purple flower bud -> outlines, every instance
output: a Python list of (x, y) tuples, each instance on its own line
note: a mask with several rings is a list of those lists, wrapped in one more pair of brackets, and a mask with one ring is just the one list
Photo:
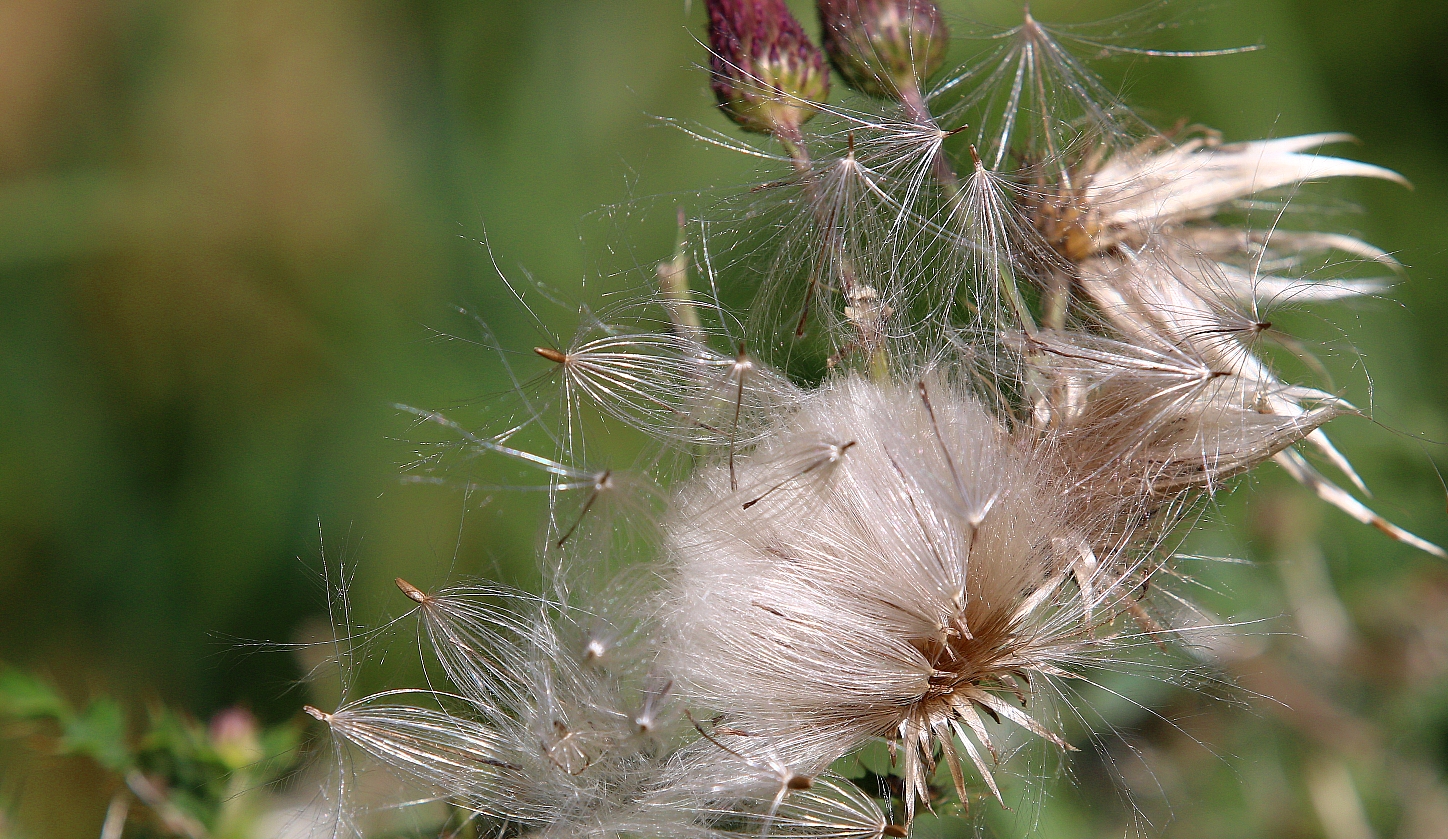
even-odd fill
[(944, 61), (950, 36), (938, 7), (932, 0), (817, 0), (826, 52), (848, 85), (869, 95), (897, 99), (918, 95), (923, 81), (938, 70)]
[(822, 55), (781, 0), (707, 0), (711, 54), (711, 84), (722, 110), (743, 129), (789, 138), (797, 136), (799, 127), (819, 110), (815, 103), (826, 100), (829, 90), (829, 75)]

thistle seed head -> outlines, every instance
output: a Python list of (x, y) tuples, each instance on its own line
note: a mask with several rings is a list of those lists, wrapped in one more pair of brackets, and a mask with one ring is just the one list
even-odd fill
[(711, 86), (724, 113), (745, 130), (776, 135), (787, 140), (798, 137), (800, 127), (817, 113), (829, 93), (829, 75), (822, 56), (782, 0), (706, 0), (710, 50)]
[[(1383, 168), (1315, 153), (1339, 134), (1228, 144), (1206, 129), (1160, 133), (1136, 120), (1069, 47), (1113, 50), (1025, 15), (984, 62), (953, 73), (954, 113), (932, 114), (921, 85), (944, 61), (947, 35), (938, 7), (927, 0), (817, 0), (829, 57), (853, 88), (892, 101), (832, 112), (833, 133), (801, 130), (829, 93), (824, 59), (780, 0), (707, 0), (713, 88), (730, 119), (785, 144), (794, 175), (756, 192), (783, 195), (780, 218), (744, 213), (763, 233), (700, 222), (649, 280), (651, 312), (628, 306), (603, 319), (581, 306), (579, 333), (534, 349), (532, 386), (516, 376), (519, 409), (477, 433), (434, 411), (403, 410), (461, 440), (451, 451), (505, 462), (544, 477), (551, 507), (540, 557), (548, 584), (538, 597), (489, 584), (426, 590), (396, 581), (429, 652), (428, 691), (390, 691), (311, 715), (389, 769), (493, 823), (488, 830), (551, 839), (888, 839), (906, 839), (918, 805), (935, 806), (945, 768), (963, 805), (972, 786), (1003, 799), (993, 773), (1010, 728), (1069, 750), (1052, 710), (1086, 700), (1072, 685), (1176, 638), (1227, 647), (1220, 622), (1154, 581), (1190, 580), (1166, 542), (1193, 504), (1269, 458), (1339, 509), (1405, 543), (1442, 557), (1443, 550), (1386, 521), (1316, 470), (1296, 447), (1310, 448), (1363, 488), (1320, 426), (1355, 409), (1338, 395), (1285, 380), (1261, 345), (1284, 337), (1270, 308), (1279, 301), (1326, 302), (1383, 289), (1376, 277), (1320, 276), (1342, 256), (1398, 270), (1392, 256), (1348, 235), (1243, 224), (1240, 213), (1315, 181), (1345, 177), (1402, 180)], [(829, 773), (835, 762), (883, 740), (892, 762), (881, 796), (905, 801), (901, 824), (866, 789)], [(591, 468), (585, 439), (612, 426), (644, 432), (657, 448), (631, 469)], [(718, 288), (766, 263), (767, 279), (746, 318), (724, 308)], [(621, 575), (609, 560), (622, 551), (655, 561)], [(946, 144), (971, 116), (973, 141)], [(530, 434), (557, 447), (550, 455), (528, 450)], [(697, 267), (711, 295), (689, 289)]]
[[(736, 482), (719, 466), (706, 468), (684, 488), (667, 525), (666, 547), (674, 574), (664, 605), (672, 649), (670, 661), (688, 697), (779, 748), (781, 761), (805, 774), (875, 738), (888, 738), (904, 750), (908, 799), (924, 801), (938, 746), (957, 764), (967, 757), (995, 791), (979, 752), (994, 749), (978, 715), (1004, 718), (1054, 743), (1062, 741), (1014, 700), (1033, 684), (1063, 672), (1060, 665), (1081, 653), (1081, 603), (1061, 584), (1073, 559), (1056, 547), (1082, 541), (1050, 469), (1019, 447), (1004, 427), (968, 392), (933, 375), (907, 383), (872, 381), (852, 375), (827, 385), (735, 463)], [(1094, 597), (1107, 601), (1120, 595), (1103, 583)]]
[(950, 35), (939, 9), (934, 0), (818, 0), (817, 4), (822, 26), (824, 48), (831, 61), (850, 87), (872, 96), (899, 99), (918, 98), (924, 82), (944, 65)]

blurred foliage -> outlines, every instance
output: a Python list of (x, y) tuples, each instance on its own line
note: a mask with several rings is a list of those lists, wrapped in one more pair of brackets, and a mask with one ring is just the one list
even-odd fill
[[(38, 748), (60, 755), (87, 758), (107, 775), (115, 790), (100, 834), (107, 839), (123, 836), (180, 836), (189, 839), (257, 836), (257, 821), (268, 813), (263, 803), (265, 787), (290, 770), (296, 761), (299, 727), (290, 721), (263, 730), (251, 713), (237, 706), (220, 712), (204, 727), (187, 715), (152, 706), (138, 732), (132, 733), (121, 704), (109, 697), (94, 697), (82, 708), (75, 708), (49, 683), (13, 668), (0, 670), (0, 734), (38, 740)], [(132, 808), (132, 797), (143, 806)]]
[[(281, 732), (303, 702), (335, 703), (336, 679), (303, 680), (317, 657), (270, 652), (248, 641), (314, 642), (331, 636), (319, 566), (355, 566), (354, 605), (364, 623), (397, 607), (390, 579), (400, 574), (423, 586), (473, 573), (529, 584), (542, 500), (400, 483), (409, 421), (390, 406), (401, 401), (476, 421), (509, 382), (458, 306), (478, 312), (504, 347), (525, 350), (539, 342), (528, 317), (507, 297), (490, 260), (515, 277), (528, 270), (568, 299), (597, 302), (670, 252), (675, 204), (705, 211), (713, 192), (750, 183), (752, 163), (657, 124), (650, 114), (693, 120), (726, 132), (699, 71), (701, 3), (678, 0), (192, 0), (3, 0), (0, 20), (0, 584), (10, 595), (0, 613), (0, 659), (53, 678), (61, 693), (6, 671), (8, 715), (45, 717), (61, 752), (0, 743), (0, 836), (96, 837), (122, 766), (158, 772), (205, 799), (226, 764), (197, 725), (166, 711), (121, 738), (122, 708), (165, 704), (208, 719), (239, 701)], [(1206, 601), (1261, 631), (1228, 668), (1242, 706), (1151, 684), (1136, 698), (1155, 712), (1098, 696), (1111, 733), (1068, 765), (1075, 784), (1040, 783), (1043, 806), (980, 812), (1002, 835), (1119, 836), (1132, 819), (1149, 836), (1445, 836), (1443, 777), (1448, 747), (1448, 571), (1329, 511), (1301, 512), (1302, 492), (1268, 469), (1211, 507), (1192, 552), (1254, 561), (1209, 568)], [(1448, 438), (1448, 51), (1448, 5), (1438, 0), (1233, 0), (1209, 5), (1177, 4), (1165, 46), (1181, 50), (1263, 43), (1265, 50), (1218, 59), (1117, 59), (1099, 69), (1160, 125), (1185, 117), (1221, 128), (1228, 140), (1342, 129), (1360, 137), (1360, 158), (1404, 172), (1417, 189), (1360, 183), (1344, 196), (1366, 212), (1333, 221), (1400, 256), (1410, 273), (1388, 300), (1335, 309), (1314, 330), (1335, 385), (1374, 419), (1339, 421), (1330, 429), (1394, 519), (1440, 544), (1448, 541), (1437, 461)], [(1036, 0), (1042, 20), (1085, 21), (1133, 8), (1131, 0)], [(1007, 0), (945, 0), (949, 15), (1007, 21), (1019, 8)], [(363, 672), (358, 690), (407, 680), (415, 672), (400, 653)], [(571, 332), (569, 309), (537, 312), (553, 331)], [(116, 696), (73, 708), (59, 696)], [(522, 376), (545, 369), (524, 353)]]

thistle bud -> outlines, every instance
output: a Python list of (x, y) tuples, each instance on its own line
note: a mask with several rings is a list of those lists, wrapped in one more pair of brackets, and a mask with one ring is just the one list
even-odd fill
[(792, 139), (801, 125), (819, 111), (814, 103), (826, 100), (829, 90), (829, 75), (822, 55), (781, 0), (707, 0), (711, 54), (711, 84), (722, 110), (743, 129)]
[(949, 35), (938, 6), (931, 0), (817, 0), (825, 49), (836, 68), (851, 87), (872, 96), (901, 99), (918, 95), (922, 82), (941, 68), (946, 56)]
[(234, 771), (254, 763), (264, 757), (259, 735), (258, 722), (252, 713), (243, 707), (233, 706), (217, 714), (209, 723), (209, 738), (217, 756), (226, 767)]

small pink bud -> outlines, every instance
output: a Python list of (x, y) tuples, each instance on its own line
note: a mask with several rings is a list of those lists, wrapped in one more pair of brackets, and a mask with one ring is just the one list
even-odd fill
[(899, 99), (918, 94), (923, 81), (940, 69), (946, 56), (949, 34), (938, 6), (931, 0), (816, 0), (822, 26), (825, 51), (848, 85), (868, 95)]
[(743, 129), (793, 139), (800, 126), (820, 110), (816, 104), (828, 98), (829, 75), (822, 55), (781, 0), (706, 0), (711, 54), (711, 84), (722, 110)]
[(235, 770), (260, 760), (263, 754), (259, 738), (258, 722), (250, 711), (240, 706), (233, 706), (218, 713), (211, 720), (209, 726), (209, 738), (217, 755), (228, 768)]

